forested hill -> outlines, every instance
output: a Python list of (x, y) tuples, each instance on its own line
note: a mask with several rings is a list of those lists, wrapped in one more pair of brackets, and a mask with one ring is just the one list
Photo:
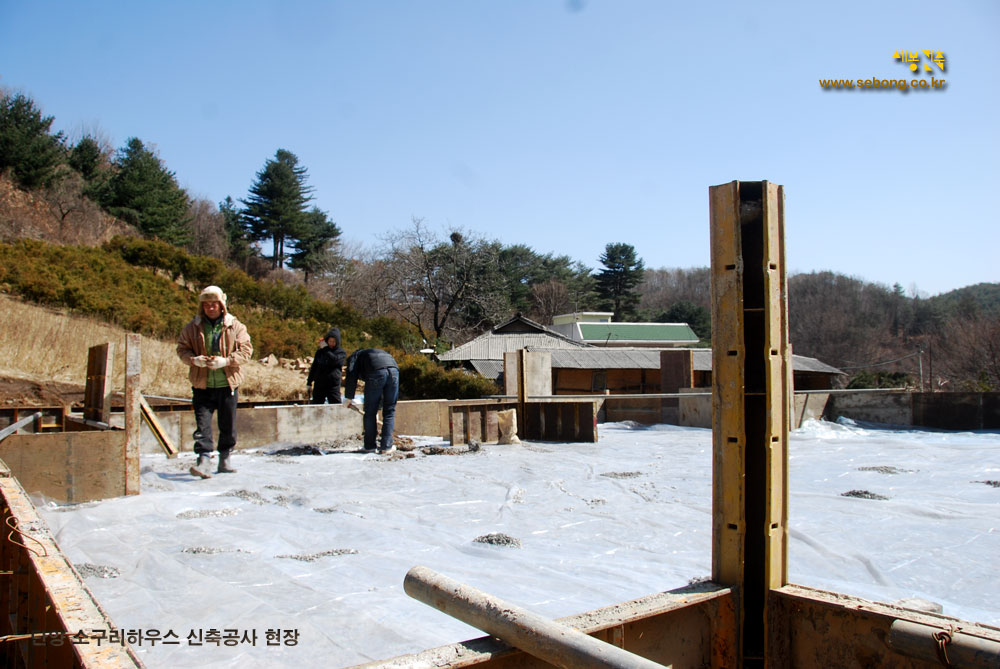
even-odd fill
[(959, 315), (973, 313), (977, 311), (1000, 311), (1000, 283), (981, 283), (953, 290), (930, 298), (927, 301), (932, 303), (944, 313)]

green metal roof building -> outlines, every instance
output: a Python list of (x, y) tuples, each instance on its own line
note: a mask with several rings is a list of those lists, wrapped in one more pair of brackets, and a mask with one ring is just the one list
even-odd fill
[(583, 323), (573, 323), (579, 336), (572, 338), (597, 346), (624, 346), (637, 347), (646, 346), (659, 348), (668, 347), (683, 347), (698, 344), (699, 338), (686, 323), (629, 323), (617, 322)]

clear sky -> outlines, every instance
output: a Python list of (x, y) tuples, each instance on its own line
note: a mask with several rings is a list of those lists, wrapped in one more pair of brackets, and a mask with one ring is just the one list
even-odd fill
[[(665, 0), (470, 0), (110, 2), (0, 0), (0, 86), (30, 95), (71, 139), (98, 131), (118, 149), (133, 135), (151, 145), (193, 198), (245, 198), (257, 172), (279, 147), (297, 154), (315, 190), (315, 203), (341, 227), (345, 240), (374, 247), (388, 232), (405, 230), (416, 216), (442, 235), (453, 227), (601, 267), (598, 258), (608, 243), (631, 243), (650, 269), (709, 265), (708, 186), (732, 181), (766, 179), (786, 187), (787, 266), (791, 273), (829, 270), (930, 295), (981, 282), (1000, 282), (996, 256), (1000, 240), (997, 186), (1000, 181), (1000, 60), (1000, 4), (992, 0), (941, 2), (669, 2)], [(819, 79), (933, 80), (944, 88), (823, 90)], [(907, 51), (921, 56), (916, 74), (892, 54)], [(921, 51), (943, 52), (944, 71)]]

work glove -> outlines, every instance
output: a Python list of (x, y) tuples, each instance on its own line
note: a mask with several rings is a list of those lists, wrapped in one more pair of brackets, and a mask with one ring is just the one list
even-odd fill
[(198, 356), (194, 356), (191, 360), (192, 365), (203, 368), (208, 366), (209, 361), (209, 357), (205, 355), (200, 355)]
[(223, 356), (216, 356), (211, 358), (208, 362), (207, 367), (210, 369), (215, 370), (220, 369), (226, 367), (229, 363), (228, 358)]

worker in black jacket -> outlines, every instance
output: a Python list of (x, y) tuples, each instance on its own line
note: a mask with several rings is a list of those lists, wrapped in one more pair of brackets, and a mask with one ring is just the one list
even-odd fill
[(341, 337), (339, 329), (334, 327), (330, 329), (324, 339), (325, 344), (316, 351), (307, 380), (307, 389), (312, 386), (311, 400), (313, 404), (322, 404), (326, 402), (333, 404), (341, 404), (341, 390), (342, 369), (345, 363), (346, 352), (341, 346)]
[(345, 405), (351, 407), (359, 378), (364, 382), (364, 450), (374, 450), (376, 446), (377, 416), (380, 405), (382, 410), (382, 426), (378, 449), (382, 453), (394, 450), (393, 441), (394, 417), (399, 388), (399, 373), (396, 361), (390, 354), (380, 349), (360, 349), (351, 354), (346, 360), (346, 379), (344, 391)]

